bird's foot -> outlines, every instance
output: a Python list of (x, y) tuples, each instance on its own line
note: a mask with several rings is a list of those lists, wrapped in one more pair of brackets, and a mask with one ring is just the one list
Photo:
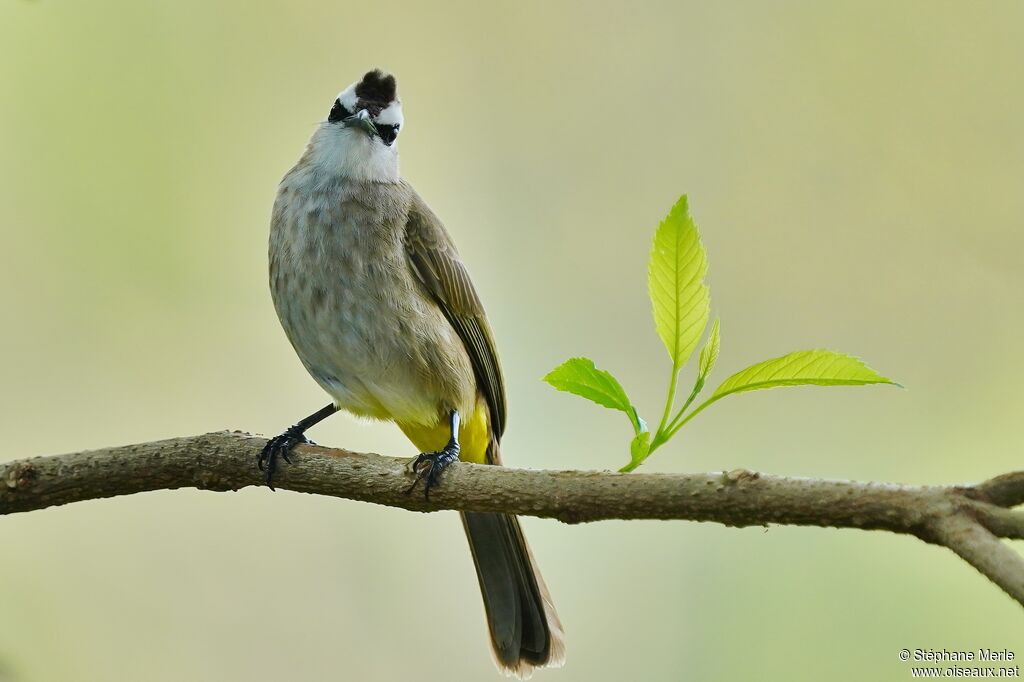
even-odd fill
[(289, 454), (292, 448), (299, 444), (316, 444), (305, 436), (299, 426), (292, 426), (281, 434), (269, 440), (258, 457), (258, 468), (264, 472), (267, 486), (273, 491), (272, 478), (277, 466), (277, 457), (282, 457), (288, 464), (292, 464)]
[(406, 494), (411, 493), (420, 481), (424, 481), (424, 493), (425, 499), (429, 500), (429, 491), (439, 481), (442, 471), (459, 459), (460, 448), (458, 443), (450, 443), (444, 448), (438, 452), (422, 453), (413, 460), (411, 468), (416, 477), (411, 486), (406, 490)]

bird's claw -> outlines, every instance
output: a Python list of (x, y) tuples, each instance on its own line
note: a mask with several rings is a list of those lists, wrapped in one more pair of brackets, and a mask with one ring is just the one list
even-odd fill
[(277, 457), (281, 457), (289, 464), (293, 463), (289, 456), (292, 448), (299, 444), (315, 444), (294, 427), (290, 427), (283, 433), (270, 439), (264, 447), (258, 457), (258, 468), (265, 473), (265, 482), (270, 489), (274, 490), (272, 479), (277, 466)]
[(457, 443), (451, 443), (440, 451), (420, 454), (414, 459), (411, 465), (412, 472), (417, 477), (404, 493), (409, 494), (416, 488), (420, 481), (424, 481), (424, 497), (429, 501), (429, 490), (439, 482), (441, 473), (451, 464), (459, 459), (460, 448)]

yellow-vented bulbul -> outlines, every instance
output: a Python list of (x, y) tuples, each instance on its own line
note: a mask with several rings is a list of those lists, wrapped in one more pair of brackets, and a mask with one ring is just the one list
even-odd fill
[[(422, 452), (413, 465), (427, 493), (445, 466), (456, 460), (501, 465), (499, 442), (505, 426), (506, 406), (502, 374), (488, 321), (468, 273), (441, 221), (398, 172), (397, 140), (404, 123), (394, 77), (375, 69), (337, 95), (327, 119), (314, 133), (302, 157), (281, 181), (273, 211), (269, 251), (271, 292), (281, 324), (306, 369), (334, 401), (271, 440), (259, 458), (269, 485), (277, 462), (297, 443), (307, 442), (304, 431), (341, 408), (360, 416), (394, 421)], [(477, 571), (495, 660), (503, 670), (525, 678), (537, 667), (561, 664), (565, 656), (562, 627), (515, 516), (465, 512), (462, 517)]]

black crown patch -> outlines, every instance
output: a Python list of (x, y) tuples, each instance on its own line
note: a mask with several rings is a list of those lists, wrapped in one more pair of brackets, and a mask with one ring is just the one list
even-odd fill
[(355, 93), (360, 100), (386, 105), (395, 100), (397, 89), (396, 81), (393, 75), (386, 74), (379, 69), (374, 69), (364, 75), (361, 81), (356, 85)]

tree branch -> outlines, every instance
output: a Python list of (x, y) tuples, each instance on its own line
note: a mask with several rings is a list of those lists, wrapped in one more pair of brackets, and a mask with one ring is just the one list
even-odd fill
[(956, 514), (936, 519), (934, 524), (935, 542), (948, 547), (1020, 603), (1024, 605), (1024, 558), (1012, 548), (999, 540), (995, 534), (965, 514)]
[[(445, 509), (485, 512), (503, 512), (556, 519), (569, 523), (614, 519), (681, 519), (744, 526), (777, 524), (882, 530), (911, 535), (950, 548), (1024, 606), (1024, 558), (998, 538), (1024, 539), (1024, 514), (1009, 508), (1024, 502), (1024, 472), (1009, 473), (973, 486), (914, 486), (773, 476), (744, 470), (697, 474), (628, 474), (588, 471), (535, 471), (459, 463), (450, 466), (427, 501), (421, 493), (405, 494), (411, 482), (409, 460), (306, 445), (294, 449), (291, 466), (282, 464), (274, 480), (277, 488), (351, 499), (424, 512)], [(267, 440), (241, 433), (218, 432), (199, 436), (14, 461), (0, 465), (0, 514), (16, 513), (82, 501), (163, 489), (192, 488), (227, 491), (263, 483), (254, 461)]]

